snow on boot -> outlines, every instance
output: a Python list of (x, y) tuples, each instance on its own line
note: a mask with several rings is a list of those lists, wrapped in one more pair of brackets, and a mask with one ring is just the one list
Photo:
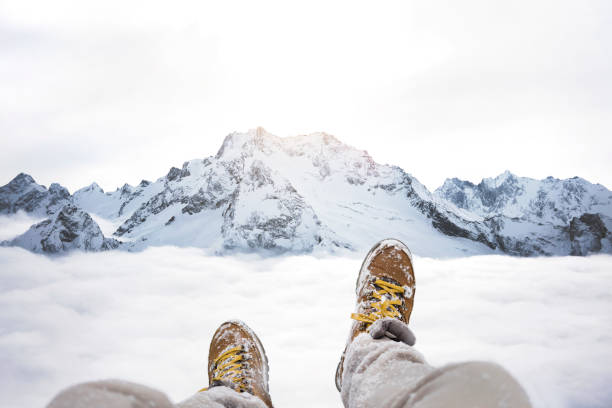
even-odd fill
[(254, 332), (243, 322), (236, 320), (232, 320), (221, 324), (214, 334), (210, 345), (208, 361), (208, 367), (209, 387), (201, 391), (217, 386), (227, 386), (238, 392), (247, 392), (259, 398), (269, 407), (273, 407), (269, 394), (268, 381), (268, 374), (269, 370), (267, 357), (261, 342)]
[[(373, 323), (382, 319), (397, 319), (407, 325), (412, 311), (415, 291), (415, 281), (411, 254), (407, 246), (398, 240), (392, 239), (386, 239), (377, 243), (366, 256), (361, 266), (356, 285), (357, 300), (355, 313), (351, 314), (353, 321), (346, 347), (337, 368), (335, 379), (337, 390), (341, 391), (344, 357), (348, 347), (355, 337), (364, 332), (368, 332)], [(398, 340), (391, 332), (387, 332), (387, 337)]]

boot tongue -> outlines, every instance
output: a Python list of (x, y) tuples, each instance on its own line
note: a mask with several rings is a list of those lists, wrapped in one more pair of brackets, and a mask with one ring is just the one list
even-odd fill
[(208, 387), (211, 388), (219, 386), (224, 386), (233, 389), (235, 389), (236, 384), (230, 381), (226, 381), (216, 380), (212, 382), (212, 384)]

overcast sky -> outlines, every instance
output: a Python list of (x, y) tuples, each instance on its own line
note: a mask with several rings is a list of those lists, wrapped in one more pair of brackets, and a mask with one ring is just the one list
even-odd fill
[(0, 186), (21, 171), (29, 172), (39, 183), (60, 182), (72, 191), (96, 180), (105, 190), (163, 176), (171, 166), (215, 154), (226, 134), (261, 126), (281, 137), (323, 130), (356, 147), (367, 150), (378, 162), (399, 165), (434, 190), (449, 176), (475, 181), (507, 170), (534, 178), (579, 176), (612, 187), (612, 1), (389, 1), (305, 2), (223, 1), (53, 1), (1, 0), (0, 7)]

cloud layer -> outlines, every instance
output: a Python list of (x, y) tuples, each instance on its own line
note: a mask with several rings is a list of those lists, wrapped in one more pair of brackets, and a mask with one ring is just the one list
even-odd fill
[[(260, 335), (270, 359), (271, 393), (276, 406), (337, 407), (341, 404), (333, 383), (334, 370), (346, 340), (354, 298), (355, 276), (362, 259), (337, 257), (319, 258), (307, 256), (266, 259), (250, 256), (235, 258), (206, 257), (199, 250), (164, 247), (137, 253), (77, 254), (54, 260), (13, 248), (0, 248), (0, 378), (0, 391), (7, 406), (18, 408), (42, 406), (62, 387), (85, 380), (114, 377), (140, 382), (164, 390), (175, 402), (183, 399), (206, 384), (205, 364), (210, 337), (220, 322), (234, 317), (244, 320)], [(417, 346), (433, 365), (472, 359), (497, 361), (506, 366), (525, 386), (536, 407), (609, 406), (612, 401), (609, 385), (612, 380), (612, 351), (609, 346), (612, 323), (612, 257), (519, 259), (500, 256), (489, 256), (450, 260), (416, 259), (417, 296), (411, 325), (417, 336)]]
[(33, 225), (43, 220), (45, 218), (37, 218), (21, 211), (15, 214), (7, 215), (0, 215), (0, 241), (9, 240), (25, 232)]

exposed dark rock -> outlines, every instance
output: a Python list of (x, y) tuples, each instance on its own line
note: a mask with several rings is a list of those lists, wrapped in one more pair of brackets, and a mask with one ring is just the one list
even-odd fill
[(602, 248), (602, 239), (606, 238), (609, 232), (604, 223), (598, 214), (585, 213), (578, 218), (573, 218), (570, 223), (567, 229), (571, 243), (571, 255), (586, 255), (591, 252), (599, 252)]
[(166, 179), (169, 181), (173, 181), (177, 179), (181, 176), (181, 170), (175, 167), (172, 167), (169, 171), (167, 175), (166, 174)]
[(190, 176), (191, 174), (188, 167), (189, 162), (185, 162), (183, 165), (183, 166), (180, 173), (180, 177), (182, 178)]
[(346, 180), (349, 184), (356, 185), (363, 185), (365, 182), (365, 180), (358, 177), (348, 176), (347, 175)]

